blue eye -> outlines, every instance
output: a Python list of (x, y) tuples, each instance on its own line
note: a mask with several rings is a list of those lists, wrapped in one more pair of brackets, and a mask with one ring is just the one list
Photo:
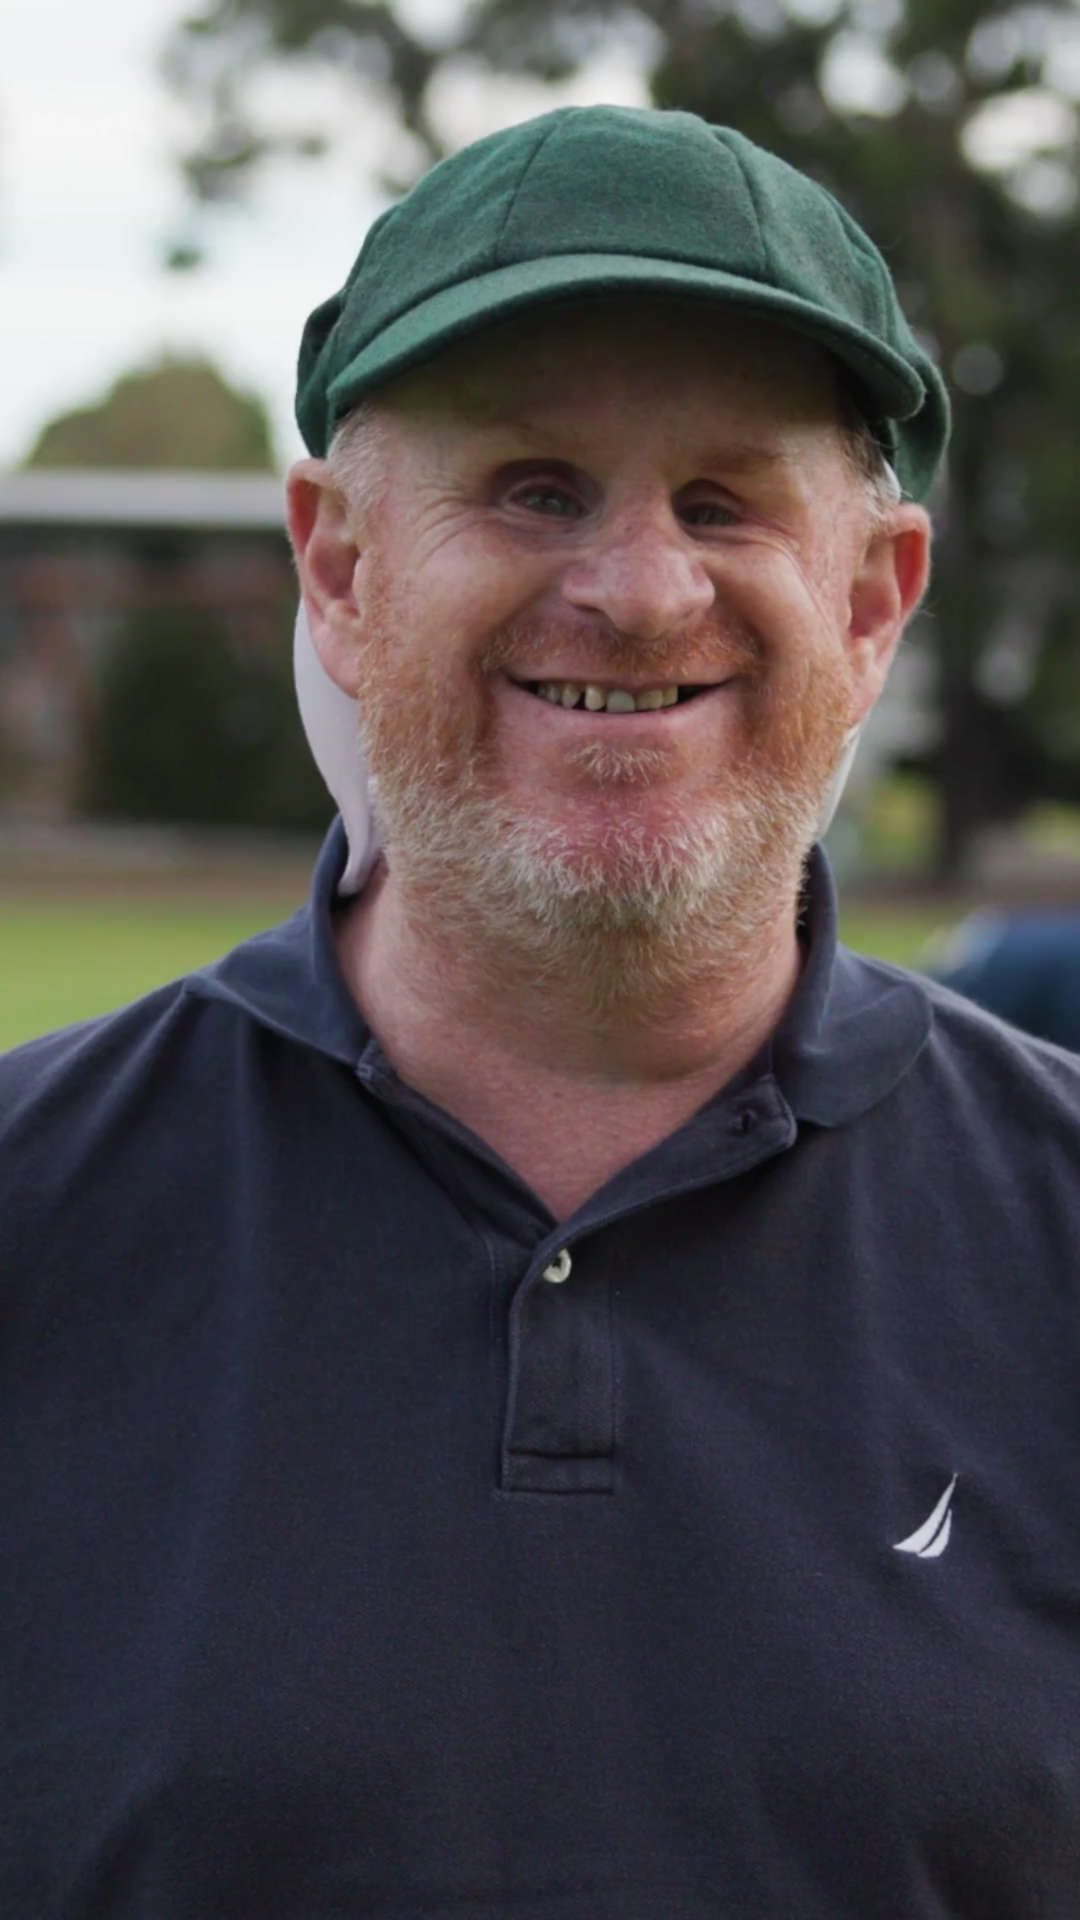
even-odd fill
[(517, 489), (511, 497), (513, 504), (524, 507), (529, 511), (552, 517), (572, 517), (580, 511), (579, 504), (568, 491), (554, 484), (538, 483)]
[(717, 501), (702, 500), (689, 503), (680, 509), (681, 518), (690, 526), (711, 527), (721, 527), (737, 524), (738, 516), (735, 510)]

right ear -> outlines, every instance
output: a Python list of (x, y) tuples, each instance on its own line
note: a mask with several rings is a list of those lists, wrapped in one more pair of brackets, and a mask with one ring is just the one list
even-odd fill
[(313, 644), (326, 673), (345, 692), (354, 697), (357, 691), (355, 665), (362, 638), (362, 623), (356, 596), (356, 574), (361, 552), (344, 495), (334, 483), (327, 461), (309, 458), (295, 463), (287, 476), (287, 507), (288, 527)]

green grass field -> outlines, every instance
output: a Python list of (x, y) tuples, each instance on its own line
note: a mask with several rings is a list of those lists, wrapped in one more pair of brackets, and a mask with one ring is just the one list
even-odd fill
[[(105, 1012), (225, 952), (235, 943), (287, 916), (291, 904), (282, 900), (240, 905), (119, 900), (39, 900), (0, 894), (0, 1051), (53, 1028)], [(852, 947), (906, 964), (916, 963), (929, 938), (948, 924), (948, 917), (925, 910), (867, 912), (855, 906), (844, 918), (844, 936)]]
[(291, 910), (287, 903), (230, 905), (94, 900), (40, 901), (0, 896), (0, 1051), (45, 1031), (110, 1010), (222, 954), (239, 941), (281, 919)]

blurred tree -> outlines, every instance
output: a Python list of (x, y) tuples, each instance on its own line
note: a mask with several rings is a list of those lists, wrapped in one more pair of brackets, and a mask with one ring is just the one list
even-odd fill
[(104, 659), (100, 675), (98, 720), (89, 747), (83, 805), (90, 814), (132, 819), (243, 825), (292, 830), (323, 830), (328, 822), (329, 802), (299, 726), (291, 668), (291, 606), (283, 606), (273, 632), (255, 649), (238, 645), (227, 618), (204, 609), (198, 615), (182, 600), (138, 607), (128, 614)]
[[(247, 825), (290, 830), (322, 829), (328, 820), (329, 799), (309, 753), (296, 709), (291, 660), (295, 590), (281, 530), (281, 598), (263, 596), (253, 613), (227, 599), (216, 608), (196, 582), (201, 550), (215, 539), (213, 526), (155, 541), (115, 531), (111, 540), (128, 543), (133, 603), (115, 612), (110, 629), (93, 647), (94, 713), (85, 747), (85, 775), (80, 804), (85, 812), (129, 819)], [(67, 412), (44, 427), (25, 464), (30, 467), (135, 468), (273, 472), (275, 463), (269, 419), (261, 400), (239, 392), (206, 360), (165, 358), (155, 365), (125, 374), (96, 405)]]
[(261, 401), (232, 387), (208, 360), (164, 358), (154, 365), (122, 375), (98, 404), (61, 414), (43, 428), (25, 463), (29, 467), (102, 467), (273, 471), (275, 462), (269, 417)]
[(910, 317), (939, 355), (956, 397), (956, 430), (948, 482), (941, 497), (932, 633), (940, 668), (942, 738), (932, 761), (943, 799), (942, 869), (955, 874), (980, 823), (1014, 814), (1035, 794), (1080, 802), (1080, 579), (1075, 498), (1080, 424), (1080, 136), (1080, 10), (1074, 0), (1000, 6), (986, 0), (635, 0), (475, 0), (427, 39), (387, 5), (351, 0), (215, 0), (174, 35), (168, 67), (203, 113), (202, 137), (185, 164), (192, 191), (203, 202), (242, 194), (261, 162), (282, 148), (316, 151), (322, 130), (284, 136), (256, 123), (251, 82), (275, 65), (326, 60), (391, 97), (421, 164), (441, 150), (432, 83), (451, 66), (559, 80), (605, 49), (630, 42), (642, 50), (655, 103), (735, 125), (826, 183), (875, 236), (891, 261)]

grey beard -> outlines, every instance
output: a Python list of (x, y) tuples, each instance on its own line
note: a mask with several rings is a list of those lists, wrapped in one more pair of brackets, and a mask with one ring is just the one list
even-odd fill
[(574, 982), (575, 997), (594, 1018), (607, 1018), (628, 1002), (660, 1009), (673, 994), (708, 976), (733, 974), (746, 966), (789, 907), (793, 915), (806, 855), (814, 839), (820, 795), (791, 792), (743, 768), (739, 794), (713, 802), (704, 819), (658, 832), (630, 820), (611, 830), (584, 854), (561, 827), (529, 819), (474, 789), (450, 797), (427, 780), (394, 780), (391, 793), (374, 788), (388, 866), (409, 912), (421, 914), (490, 967), (493, 977), (510, 961), (536, 978)]

